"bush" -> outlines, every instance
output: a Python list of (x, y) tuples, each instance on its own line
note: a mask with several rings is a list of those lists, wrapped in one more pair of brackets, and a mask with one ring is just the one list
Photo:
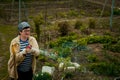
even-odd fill
[(77, 38), (79, 37), (76, 35), (72, 35), (74, 36), (69, 36), (61, 37), (54, 41), (50, 41), (49, 45), (51, 49), (52, 48), (55, 47), (62, 46), (62, 44), (64, 44), (66, 42), (71, 42)]
[(89, 28), (90, 28), (94, 29), (96, 25), (96, 23), (94, 19), (89, 19), (89, 24), (88, 22)]
[(83, 25), (81, 21), (76, 21), (74, 29), (75, 28), (76, 29), (80, 29), (81, 25), (82, 27)]
[(60, 12), (56, 14), (56, 17), (65, 18), (67, 17), (67, 14), (64, 12)]
[(77, 11), (73, 10), (70, 10), (68, 13), (69, 16), (72, 17), (77, 17), (79, 15)]
[(120, 52), (120, 43), (119, 36), (117, 39), (113, 39), (111, 43), (107, 43), (103, 45), (104, 49), (105, 49), (115, 52)]
[(34, 77), (34, 80), (52, 80), (52, 76), (50, 74), (46, 73), (39, 72), (38, 74), (34, 75), (33, 79)]
[(89, 70), (92, 70), (95, 74), (102, 75), (114, 76), (118, 76), (120, 73), (120, 66), (113, 63), (101, 62), (99, 63), (92, 63), (89, 68), (91, 69)]
[(58, 24), (59, 29), (58, 30), (59, 34), (60, 32), (60, 36), (64, 36), (68, 35), (68, 34), (70, 30), (69, 31), (70, 25), (67, 23), (69, 22), (64, 21), (66, 22), (62, 22)]
[(89, 36), (88, 39), (88, 43), (115, 43), (116, 41), (116, 39), (111, 36), (105, 35), (107, 36)]
[(98, 61), (97, 56), (95, 54), (91, 54), (87, 56), (87, 60), (92, 63)]
[(106, 35), (107, 36), (101, 36), (100, 41), (100, 43), (112, 43), (116, 42), (116, 39), (114, 37)]
[(115, 52), (120, 52), (120, 45), (118, 44), (105, 44), (103, 45), (104, 49), (105, 49)]
[(114, 13), (113, 11), (114, 15), (120, 15), (120, 9), (118, 8), (114, 8)]
[(85, 34), (89, 35), (91, 33), (87, 26), (84, 25), (80, 27), (80, 31)]
[(41, 12), (40, 14), (34, 17), (33, 20), (35, 24), (35, 31), (37, 35), (37, 39), (39, 42), (40, 36), (40, 25), (46, 23), (44, 21), (43, 14)]
[(82, 46), (86, 46), (87, 44), (87, 38), (80, 38), (82, 39), (77, 40), (77, 44)]
[(71, 49), (69, 48), (59, 48), (58, 52), (59, 50), (58, 55), (59, 56), (65, 58), (71, 55)]

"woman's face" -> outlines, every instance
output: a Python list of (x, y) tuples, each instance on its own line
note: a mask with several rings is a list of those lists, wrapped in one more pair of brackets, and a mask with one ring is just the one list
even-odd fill
[(20, 33), (21, 36), (27, 38), (30, 36), (30, 28), (26, 28), (28, 29), (23, 29)]

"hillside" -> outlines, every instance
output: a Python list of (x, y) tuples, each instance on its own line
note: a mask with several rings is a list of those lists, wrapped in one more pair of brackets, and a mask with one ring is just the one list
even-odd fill
[[(37, 15), (35, 14), (41, 12), (45, 13), (46, 11), (44, 10), (47, 10), (48, 14), (46, 15), (53, 15), (57, 18), (59, 18), (59, 16), (56, 16), (62, 13), (60, 12), (68, 12), (70, 10), (74, 10), (78, 12), (79, 14), (87, 16), (100, 16), (101, 12), (103, 8), (104, 2), (102, 1), (96, 1), (92, 0), (94, 1), (88, 0), (80, 0), (76, 1), (72, 0), (68, 0), (64, 1), (53, 1), (47, 2), (47, 3), (42, 1), (34, 2), (25, 2), (21, 3), (21, 15), (22, 20), (28, 19), (31, 16)], [(1, 8), (0, 9), (1, 15), (0, 17), (5, 19), (6, 20), (11, 20), (11, 19), (15, 21), (16, 20), (18, 20), (18, 14), (19, 10), (18, 12), (19, 8), (18, 10), (19, 5), (18, 7), (18, 2), (11, 2), (11, 4), (5, 3), (1, 4), (3, 3), (0, 3)], [(104, 16), (109, 16), (110, 14), (110, 6), (112, 4), (108, 2), (110, 1), (108, 1), (105, 8), (103, 15)], [(116, 1), (115, 4), (117, 3)], [(87, 14), (88, 13), (90, 14)]]
[[(66, 60), (70, 57), (71, 61), (79, 63), (81, 65), (80, 69), (79, 69), (74, 72), (66, 73), (63, 71), (59, 71), (58, 67), (59, 63), (58, 60), (56, 60), (40, 55), (40, 56), (37, 62), (37, 73), (41, 70), (42, 66), (47, 65), (51, 66), (55, 66), (56, 71), (53, 77), (53, 80), (103, 80), (119, 80), (120, 74), (120, 41), (120, 10), (118, 9), (120, 6), (120, 2), (119, 0), (115, 0), (115, 4), (114, 13), (112, 21), (112, 29), (110, 26), (111, 5), (111, 1), (108, 1), (106, 5), (102, 14), (101, 16), (101, 14), (105, 1), (106, 0), (65, 0), (49, 1), (45, 2), (40, 0), (39, 1), (31, 2), (26, 2), (22, 3), (21, 14), (21, 19), (22, 21), (26, 20), (29, 21), (32, 26), (32, 35), (36, 37), (37, 39), (37, 34), (35, 30), (35, 26), (34, 19), (43, 20), (43, 24), (39, 25), (40, 33), (40, 39), (38, 42), (41, 50), (42, 49), (47, 50), (49, 53), (53, 51), (57, 51), (59, 56), (60, 55), (67, 55), (68, 57), (64, 59)], [(14, 2), (14, 4), (4, 2), (2, 3), (1, 1), (0, 6), (0, 39), (0, 80), (7, 80), (8, 78), (7, 67), (7, 62), (9, 58), (9, 49), (10, 41), (17, 35), (18, 13), (18, 2)], [(61, 27), (57, 24), (62, 24), (66, 25), (64, 29), (61, 30), (64, 32), (62, 33), (66, 32), (66, 35), (64, 36), (60, 35), (62, 34), (59, 29)], [(67, 29), (69, 30), (65, 31)]]

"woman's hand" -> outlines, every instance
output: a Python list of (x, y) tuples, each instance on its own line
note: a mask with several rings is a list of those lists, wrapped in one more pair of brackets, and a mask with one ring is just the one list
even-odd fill
[(26, 51), (27, 53), (31, 53), (31, 49), (32, 47), (33, 46), (29, 45), (26, 47)]

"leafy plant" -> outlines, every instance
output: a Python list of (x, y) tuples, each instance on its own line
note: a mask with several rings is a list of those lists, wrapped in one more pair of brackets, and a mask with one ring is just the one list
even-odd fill
[(56, 17), (60, 16), (62, 18), (66, 18), (67, 16), (68, 15), (64, 12), (60, 12), (56, 14)]
[(71, 79), (73, 77), (73, 73), (71, 72), (65, 72), (64, 75), (64, 79)]
[(75, 35), (72, 35), (74, 36), (67, 36), (61, 37), (53, 41), (50, 41), (49, 44), (50, 48), (62, 46), (64, 43), (69, 42), (73, 42), (73, 40), (74, 40), (79, 36)]
[(107, 43), (103, 45), (104, 49), (105, 49), (115, 52), (120, 52), (120, 42), (119, 37), (115, 39), (113, 39), (111, 43)]
[(104, 55), (104, 57), (108, 60), (110, 60), (108, 61), (117, 65), (120, 65), (120, 62), (118, 58), (116, 57), (118, 56), (114, 56), (110, 54), (107, 52), (106, 51), (105, 49), (103, 53)]
[(80, 31), (83, 33), (88, 35), (89, 33), (90, 35), (90, 31), (88, 27), (89, 26), (83, 25), (80, 27)]
[(58, 58), (58, 61), (57, 59), (58, 63), (62, 63), (60, 62), (64, 63), (64, 67), (73, 66), (75, 65), (71, 64), (71, 58), (69, 57), (65, 58)]
[(114, 8), (113, 12), (114, 10), (114, 15), (120, 15), (120, 9), (118, 8)]
[(47, 61), (47, 57), (46, 57), (41, 54), (38, 58), (38, 60), (43, 61), (41, 62), (46, 62)]
[(70, 10), (68, 13), (69, 16), (72, 17), (77, 17), (79, 15), (77, 11), (73, 10)]
[(46, 73), (39, 72), (38, 74), (34, 75), (33, 79), (34, 77), (34, 80), (52, 80), (52, 76), (50, 74)]
[(96, 23), (94, 19), (89, 19), (89, 24), (88, 22), (89, 28), (90, 28), (94, 29), (96, 25)]
[(45, 66), (51, 66), (52, 67), (57, 65), (49, 62), (45, 62)]
[(101, 62), (99, 63), (92, 63), (89, 68), (91, 69), (89, 70), (91, 70), (96, 74), (103, 75), (114, 76), (118, 76), (120, 73), (120, 66), (117, 65), (113, 63)]
[(74, 26), (75, 29), (80, 29), (81, 26), (83, 26), (82, 22), (78, 20), (77, 20), (75, 24), (75, 28)]
[(87, 38), (82, 38), (78, 40), (77, 41), (78, 45), (85, 46), (83, 45), (87, 45)]
[(35, 31), (37, 35), (37, 39), (39, 42), (40, 34), (40, 25), (44, 23), (44, 19), (42, 13), (40, 13), (40, 14), (34, 17), (33, 20), (35, 24)]
[(103, 45), (104, 49), (105, 49), (115, 52), (120, 52), (120, 45), (118, 44), (105, 44)]
[(69, 47), (63, 48), (64, 47), (59, 47), (55, 49), (58, 53), (59, 58), (60, 57), (64, 57), (65, 58), (71, 55), (71, 49)]
[(87, 59), (88, 61), (93, 63), (94, 62), (98, 61), (97, 56), (94, 54), (89, 54), (87, 57)]
[(68, 35), (68, 34), (70, 30), (69, 31), (70, 25), (69, 26), (68, 22), (64, 21), (66, 22), (60, 22), (58, 25), (59, 28), (58, 31), (60, 34), (60, 36), (64, 36)]
[(106, 35), (104, 36), (88, 36), (88, 43), (109, 43), (116, 42), (116, 39), (111, 36)]

